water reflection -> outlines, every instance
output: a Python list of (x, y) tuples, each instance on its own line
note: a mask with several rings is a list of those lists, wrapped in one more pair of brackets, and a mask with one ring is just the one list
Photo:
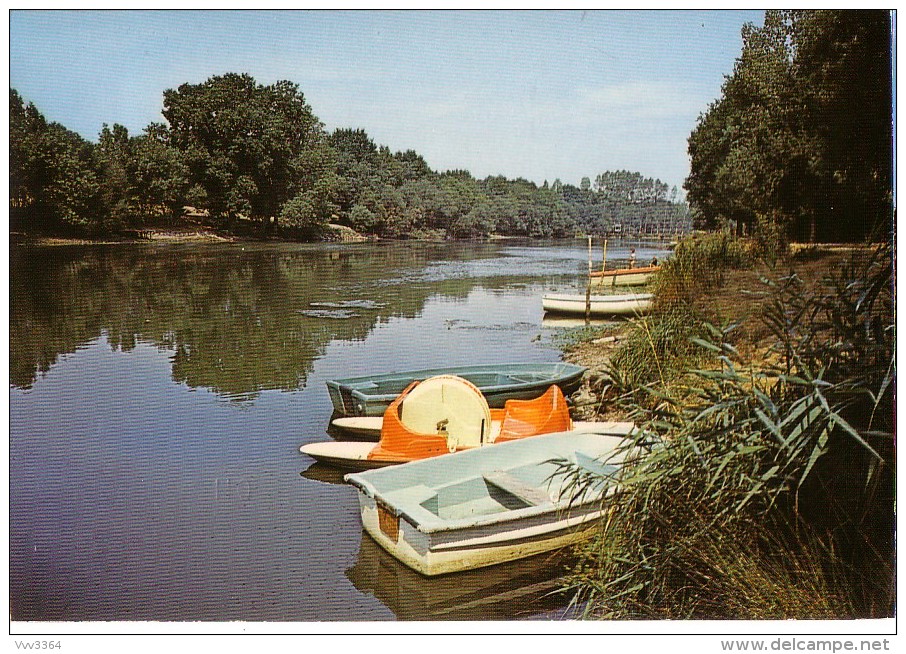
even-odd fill
[[(493, 289), (513, 282), (514, 272), (527, 264), (523, 253), (501, 258), (496, 245), (480, 244), (449, 246), (430, 244), (347, 247), (233, 246), (14, 248), (11, 254), (10, 375), (13, 386), (28, 388), (62, 356), (105, 333), (112, 347), (128, 352), (141, 340), (172, 352), (172, 379), (189, 386), (209, 388), (223, 395), (242, 397), (269, 389), (293, 390), (304, 387), (313, 362), (331, 341), (363, 340), (375, 326), (396, 317), (416, 317), (432, 295), (463, 299), (478, 285)], [(534, 257), (530, 267), (561, 275), (572, 271), (562, 260)]]
[(451, 580), (424, 581), (383, 554), (362, 533), (354, 489), (342, 483), (342, 473), (318, 469), (297, 451), (301, 443), (324, 440), (332, 409), (323, 381), (373, 372), (502, 361), (557, 361), (561, 352), (536, 337), (541, 330), (540, 295), (554, 286), (575, 285), (587, 269), (570, 244), (538, 248), (488, 244), (365, 244), (361, 246), (229, 245), (12, 248), (10, 284), (10, 615), (17, 620), (381, 620), (394, 618), (560, 616), (544, 609), (550, 596), (525, 601), (522, 590), (554, 587), (554, 568), (520, 563)]
[(568, 599), (562, 591), (563, 578), (574, 558), (565, 550), (480, 569), (427, 578), (399, 563), (363, 531), (357, 562), (345, 572), (348, 578), (359, 591), (374, 595), (401, 620), (502, 620), (527, 619), (547, 612), (559, 610), (559, 617), (567, 617), (567, 609), (563, 608)]
[(300, 473), (304, 478), (322, 483), (336, 485), (345, 484), (344, 477), (347, 471), (323, 463), (315, 462)]

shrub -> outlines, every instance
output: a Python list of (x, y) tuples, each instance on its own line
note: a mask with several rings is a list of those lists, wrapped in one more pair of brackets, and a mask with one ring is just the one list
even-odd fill
[[(589, 615), (610, 617), (709, 618), (873, 618), (893, 615), (894, 497), (895, 464), (893, 431), (894, 333), (890, 251), (864, 264), (854, 262), (830, 274), (819, 288), (808, 291), (795, 274), (766, 282), (770, 301), (763, 316), (776, 343), (764, 361), (743, 362), (727, 337), (729, 330), (708, 326), (709, 338), (691, 337), (713, 363), (684, 373), (682, 385), (654, 383), (624, 395), (645, 439), (656, 433), (664, 444), (626, 472), (621, 493), (614, 496), (612, 517), (604, 523), (570, 581), (579, 601), (587, 603)], [(618, 389), (625, 379), (611, 379)]]
[(654, 289), (657, 305), (679, 305), (688, 304), (693, 294), (719, 286), (722, 282), (726, 270), (751, 265), (758, 257), (758, 246), (753, 240), (736, 238), (727, 232), (716, 232), (703, 235), (694, 235), (679, 241), (672, 256), (666, 260), (654, 281)]
[(607, 368), (608, 375), (614, 379), (617, 387), (625, 391), (632, 400), (637, 402), (645, 398), (639, 389), (651, 384), (666, 386), (672, 384), (685, 368), (699, 364), (702, 358), (702, 349), (694, 344), (692, 338), (704, 336), (705, 323), (686, 306), (668, 305), (649, 316), (642, 317), (633, 321), (633, 327), (620, 347), (614, 353)]

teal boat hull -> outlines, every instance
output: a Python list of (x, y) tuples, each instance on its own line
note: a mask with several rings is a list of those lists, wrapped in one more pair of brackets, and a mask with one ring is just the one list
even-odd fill
[(552, 385), (558, 385), (566, 397), (579, 388), (586, 368), (568, 363), (541, 363), (482, 365), (419, 370), (334, 380), (326, 382), (336, 416), (382, 416), (388, 405), (412, 382), (443, 374), (452, 374), (468, 380), (482, 392), (491, 408), (502, 408), (508, 399), (533, 399), (540, 396)]

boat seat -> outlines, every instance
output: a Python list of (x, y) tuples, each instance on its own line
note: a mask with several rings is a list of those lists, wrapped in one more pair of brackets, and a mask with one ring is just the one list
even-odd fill
[(416, 434), (443, 434), (449, 442), (451, 451), (463, 447), (476, 447), (486, 442), (491, 431), (491, 414), (485, 398), (477, 388), (466, 380), (450, 375), (440, 375), (426, 380), (417, 385), (403, 398), (399, 411), (399, 421), (407, 429)]
[(539, 397), (532, 400), (511, 399), (506, 402), (502, 419), (500, 433), (495, 441), (501, 442), (546, 433), (571, 430), (573, 426), (567, 403), (560, 388), (552, 384), (545, 393)]
[(551, 502), (549, 495), (539, 488), (529, 485), (505, 471), (498, 470), (485, 474), (483, 477), (486, 482), (510, 494), (529, 505), (539, 505)]
[(581, 451), (575, 452), (576, 464), (581, 468), (599, 477), (603, 480), (611, 479), (616, 476), (620, 469), (618, 466), (611, 464), (589, 455)]
[(392, 501), (396, 504), (402, 505), (408, 508), (416, 505), (420, 505), (437, 497), (437, 490), (423, 485), (414, 485), (387, 493), (387, 499)]

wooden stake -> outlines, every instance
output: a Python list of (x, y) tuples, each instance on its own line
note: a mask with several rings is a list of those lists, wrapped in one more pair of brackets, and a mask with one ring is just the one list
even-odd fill
[(586, 325), (590, 324), (591, 293), (591, 284), (592, 276), (591, 278), (592, 266), (592, 237), (588, 235), (588, 272), (586, 290), (586, 296), (585, 319)]

